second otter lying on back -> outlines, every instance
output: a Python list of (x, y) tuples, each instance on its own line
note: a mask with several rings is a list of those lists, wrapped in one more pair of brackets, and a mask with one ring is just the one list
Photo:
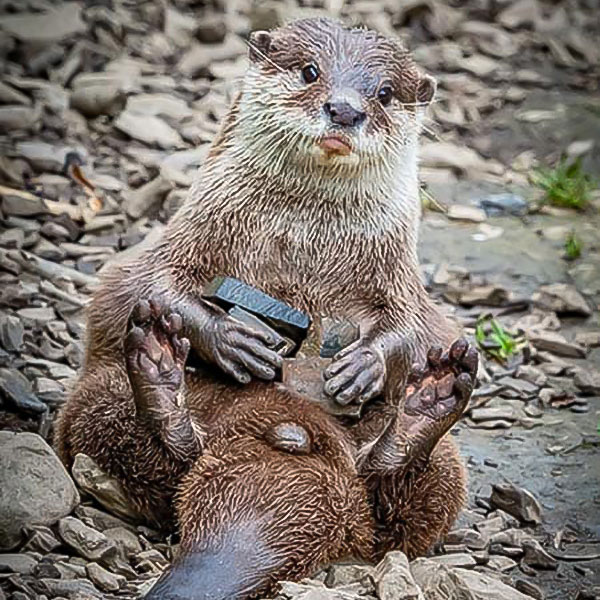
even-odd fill
[[(133, 503), (148, 519), (163, 523), (174, 518), (171, 502), (176, 494), (184, 557), (161, 583), (156, 598), (242, 598), (270, 587), (278, 578), (301, 577), (322, 563), (352, 554), (370, 558), (397, 546), (413, 556), (423, 552), (450, 527), (464, 498), (464, 472), (451, 441), (442, 437), (463, 411), (472, 388), (477, 358), (464, 342), (455, 343), (445, 356), (431, 346), (448, 347), (457, 334), (436, 310), (421, 284), (416, 247), (420, 208), (417, 169), (418, 142), (424, 110), (436, 90), (432, 78), (420, 74), (402, 45), (371, 31), (346, 28), (328, 19), (310, 19), (251, 36), (249, 69), (242, 87), (186, 200), (154, 247), (109, 271), (90, 308), (85, 366), (58, 423), (58, 446), (66, 464), (83, 451), (123, 483)], [(235, 277), (311, 315), (342, 317), (360, 324), (361, 339), (337, 356), (324, 373), (326, 392), (341, 402), (373, 402), (365, 421), (348, 428), (308, 400), (272, 383), (282, 362), (266, 337), (200, 299), (204, 285), (218, 275)], [(378, 442), (368, 424), (377, 423), (383, 396), (393, 399), (393, 419)], [(292, 430), (307, 442), (296, 455), (279, 438)], [(203, 371), (183, 373), (189, 346), (204, 365)], [(413, 369), (405, 403), (404, 389), (410, 361), (426, 361), (425, 369)]]

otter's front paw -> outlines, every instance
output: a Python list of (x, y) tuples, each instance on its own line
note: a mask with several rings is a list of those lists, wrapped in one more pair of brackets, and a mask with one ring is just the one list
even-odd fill
[(324, 375), (326, 382), (324, 389), (325, 393), (333, 398), (339, 403), (344, 405), (354, 402), (363, 403), (383, 393), (386, 373), (385, 359), (381, 350), (361, 340), (359, 340), (337, 354), (329, 367), (325, 370)]
[(282, 357), (269, 348), (274, 342), (267, 333), (252, 329), (245, 324), (226, 315), (213, 318), (204, 331), (204, 346), (207, 355), (211, 356), (213, 361), (227, 374), (233, 377), (240, 383), (245, 384), (250, 382), (252, 376), (265, 380), (271, 380), (275, 378), (276, 370), (282, 366)]

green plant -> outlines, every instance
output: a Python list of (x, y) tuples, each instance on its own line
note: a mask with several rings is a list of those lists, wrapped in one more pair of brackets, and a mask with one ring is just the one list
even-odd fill
[(575, 260), (581, 256), (582, 250), (583, 245), (581, 241), (577, 236), (575, 231), (573, 229), (567, 236), (565, 242), (565, 255), (568, 260)]
[(580, 156), (570, 163), (564, 155), (554, 168), (540, 168), (536, 170), (531, 178), (533, 184), (545, 191), (545, 201), (556, 206), (579, 209), (584, 209), (589, 202), (591, 193), (595, 186), (591, 176), (584, 171)]
[(527, 343), (523, 337), (514, 335), (505, 330), (496, 320), (489, 315), (483, 315), (478, 321), (476, 327), (475, 336), (478, 347), (486, 354), (501, 362), (505, 362), (511, 357), (518, 353)]

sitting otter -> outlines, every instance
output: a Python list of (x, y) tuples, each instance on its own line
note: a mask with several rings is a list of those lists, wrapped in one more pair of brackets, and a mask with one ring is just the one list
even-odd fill
[[(424, 111), (435, 92), (434, 80), (419, 73), (406, 50), (397, 42), (365, 29), (350, 29), (328, 19), (308, 19), (250, 37), (250, 64), (244, 83), (185, 202), (156, 244), (108, 271), (90, 306), (85, 363), (58, 422), (57, 447), (67, 466), (78, 452), (87, 454), (123, 483), (133, 505), (153, 523), (179, 527), (182, 553), (147, 598), (242, 599), (273, 590), (277, 580), (301, 578), (327, 562), (349, 557), (373, 561), (390, 549), (401, 549), (412, 558), (424, 553), (449, 530), (465, 499), (465, 472), (452, 441), (445, 435), (461, 415), (472, 393), (478, 356), (447, 322), (430, 301), (420, 279), (416, 248), (420, 211), (416, 150)], [(364, 403), (364, 416), (354, 421), (329, 415), (318, 404), (275, 381), (282, 363), (268, 335), (244, 324), (202, 299), (201, 290), (216, 276), (235, 277), (302, 311), (353, 320), (360, 325), (360, 339), (337, 354), (324, 372), (325, 392), (341, 404)], [(184, 370), (189, 354), (200, 367)]]

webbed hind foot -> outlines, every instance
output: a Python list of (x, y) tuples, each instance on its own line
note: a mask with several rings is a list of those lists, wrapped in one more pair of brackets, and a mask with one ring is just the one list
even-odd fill
[(187, 458), (194, 458), (200, 453), (201, 433), (191, 419), (184, 398), (184, 369), (189, 349), (189, 341), (179, 335), (182, 328), (182, 319), (177, 313), (173, 312), (158, 298), (153, 298), (148, 301), (142, 300), (134, 307), (129, 320), (129, 329), (124, 342), (124, 347), (128, 373), (135, 400), (138, 417), (159, 433), (167, 449), (175, 455)]
[(478, 352), (462, 337), (453, 343), (448, 352), (444, 354), (440, 347), (434, 347), (428, 352), (426, 364), (422, 366), (415, 365), (409, 377), (403, 414), (400, 415), (399, 429), (405, 440), (409, 457), (428, 456), (438, 442), (460, 418), (467, 406), (475, 384), (478, 365)]

